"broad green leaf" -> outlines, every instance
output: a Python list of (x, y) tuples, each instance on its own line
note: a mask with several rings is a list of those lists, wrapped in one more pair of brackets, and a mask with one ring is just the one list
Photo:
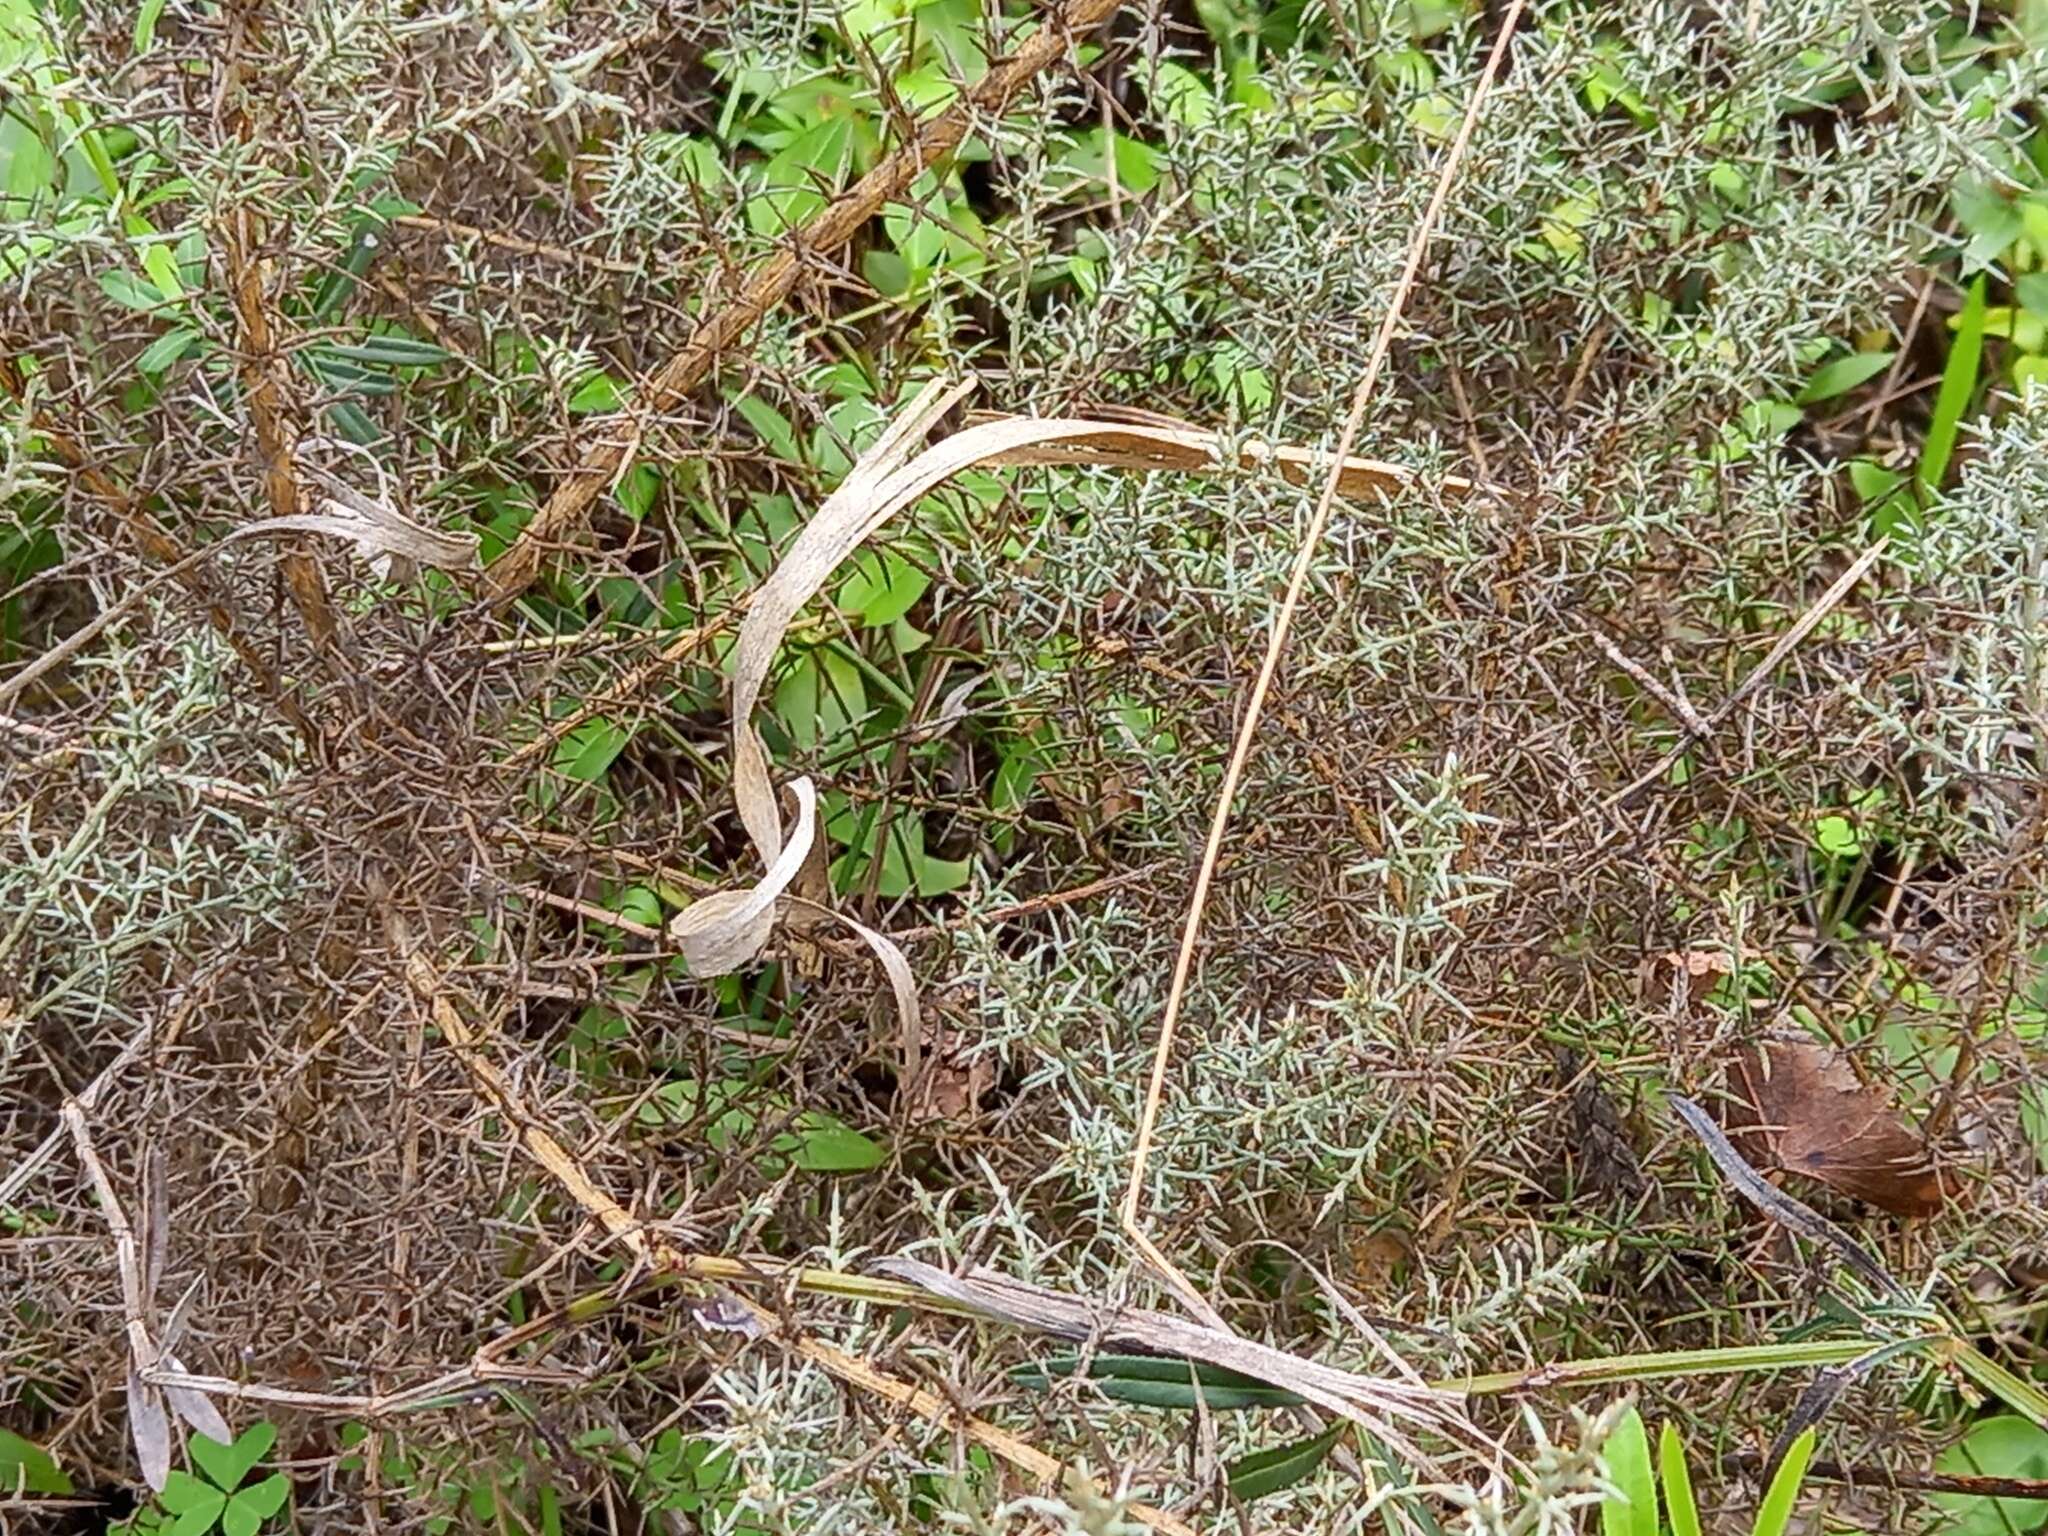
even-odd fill
[(1613, 1490), (1603, 1500), (1601, 1509), (1603, 1536), (1658, 1536), (1658, 1509), (1646, 1429), (1635, 1407), (1628, 1408), (1602, 1447), (1602, 1455)]
[(187, 353), (198, 338), (198, 330), (187, 327), (180, 327), (159, 338), (140, 354), (136, 362), (137, 369), (146, 375), (153, 375), (163, 372)]
[(1242, 1501), (1249, 1502), (1298, 1484), (1313, 1474), (1324, 1462), (1345, 1434), (1347, 1426), (1340, 1424), (1314, 1437), (1241, 1458), (1227, 1468), (1228, 1485), (1232, 1494)]
[(599, 716), (583, 723), (567, 734), (556, 746), (553, 761), (555, 771), (570, 779), (586, 783), (594, 783), (601, 779), (630, 739), (630, 732), (605, 717)]
[(773, 698), (774, 711), (797, 745), (809, 749), (841, 741), (868, 712), (865, 678), (858, 667), (834, 646), (817, 646), (797, 663), (776, 688)]
[(254, 1467), (271, 1450), (276, 1438), (275, 1426), (265, 1421), (258, 1421), (241, 1434), (232, 1445), (223, 1445), (204, 1435), (196, 1434), (191, 1437), (190, 1448), (193, 1459), (216, 1485), (227, 1492), (235, 1490)]
[(624, 394), (618, 382), (607, 373), (599, 372), (587, 376), (572, 394), (566, 406), (571, 413), (582, 414), (618, 411), (624, 403)]
[(229, 1519), (238, 1509), (254, 1521), (247, 1529), (252, 1532), (264, 1521), (277, 1514), (284, 1507), (290, 1492), (290, 1483), (282, 1473), (273, 1473), (268, 1477), (235, 1493), (223, 1518), (223, 1530), (231, 1530)]
[(1701, 1526), (1681, 1440), (1674, 1425), (1668, 1422), (1662, 1426), (1659, 1442), (1659, 1457), (1663, 1498), (1671, 1536), (1701, 1536)]
[[(1951, 1475), (2048, 1479), (2048, 1430), (2017, 1414), (2002, 1414), (1978, 1420), (1961, 1440), (1942, 1453), (1935, 1463), (1936, 1471)], [(1942, 1528), (1944, 1536), (2010, 1536), (2014, 1532), (2035, 1532), (2048, 1524), (2048, 1501), (1985, 1498), (1947, 1493), (1931, 1494), (1931, 1501), (1949, 1516)]]
[(1924, 492), (1938, 490), (1946, 476), (1961, 421), (1976, 390), (1984, 335), (1986, 278), (1981, 272), (1973, 279), (1958, 319), (1915, 478)]
[(29, 1494), (64, 1495), (72, 1493), (74, 1485), (49, 1453), (39, 1445), (12, 1431), (0, 1427), (0, 1497), (10, 1496), (18, 1491)]
[(1857, 352), (1836, 358), (1818, 368), (1795, 398), (1797, 404), (1808, 405), (1847, 393), (1880, 374), (1889, 367), (1896, 354), (1889, 351)]
[(1202, 78), (1184, 66), (1167, 60), (1159, 60), (1140, 72), (1139, 77), (1158, 112), (1165, 120), (1186, 127), (1198, 127), (1214, 121), (1218, 109), (1210, 88)]
[(660, 928), (662, 921), (662, 909), (659, 896), (646, 886), (635, 884), (627, 887), (622, 893), (614, 909), (621, 918), (645, 927)]
[(1816, 1429), (1808, 1428), (1795, 1440), (1777, 1471), (1758, 1511), (1752, 1536), (1784, 1536), (1816, 1441)]
[(880, 1165), (886, 1158), (885, 1149), (877, 1142), (821, 1111), (811, 1111), (798, 1118), (799, 1129), (789, 1138), (795, 1142), (789, 1153), (794, 1166), (806, 1172), (835, 1173), (864, 1171)]
[(661, 471), (654, 466), (646, 463), (635, 463), (618, 484), (615, 494), (621, 506), (634, 521), (643, 520), (651, 510), (662, 485)]
[(863, 551), (850, 562), (850, 574), (840, 588), (837, 600), (842, 609), (858, 615), (867, 628), (885, 627), (906, 616), (929, 587), (929, 579), (924, 572), (899, 556), (886, 551)]

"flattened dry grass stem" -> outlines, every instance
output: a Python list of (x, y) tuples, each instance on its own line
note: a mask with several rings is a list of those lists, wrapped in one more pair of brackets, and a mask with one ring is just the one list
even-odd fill
[(1333, 454), (1333, 461), (1295, 562), (1228, 761), (1187, 910), (1153, 1058), (1120, 1216), (1122, 1227), (1146, 1260), (1191, 1310), (1214, 1326), (1223, 1326), (1220, 1318), (1145, 1232), (1141, 1219), (1144, 1181), (1179, 1015), (1191, 973), (1203, 915), (1242, 777), (1252, 749), (1265, 701), (1285, 650), (1292, 622), (1336, 500), (1343, 466), (1349, 458), (1398, 325), (1484, 103), (1498, 75), (1526, 1), (1511, 0), (1445, 160), (1378, 329)]
[[(1000, 115), (1030, 80), (1053, 63), (1082, 33), (1109, 18), (1119, 0), (1070, 0), (944, 111), (792, 235), (788, 243), (758, 269), (742, 291), (699, 324), (689, 342), (654, 375), (635, 404), (636, 416), (667, 411), (705, 381), (724, 354), (737, 346), (749, 330), (794, 290), (809, 258), (839, 249), (890, 202), (904, 196), (917, 177), (960, 144), (977, 118)], [(629, 466), (641, 434), (637, 424), (593, 443), (514, 542), (486, 571), (485, 590), (495, 608), (506, 608), (532, 584), (547, 553), (581, 526), (598, 496)]]

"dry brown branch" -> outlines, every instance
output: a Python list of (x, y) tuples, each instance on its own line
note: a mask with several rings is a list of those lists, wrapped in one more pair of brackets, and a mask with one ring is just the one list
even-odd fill
[[(411, 941), (397, 913), (387, 908), (387, 926), (394, 951), (403, 956), (407, 981), (467, 1071), (477, 1093), (515, 1128), (522, 1148), (586, 1214), (651, 1270), (690, 1274), (692, 1257), (659, 1231), (639, 1221), (593, 1181), (571, 1153), (526, 1104), (488, 1056), (460, 1008), (449, 998), (431, 961)], [(1047, 1483), (1055, 1483), (1067, 1470), (1059, 1461), (999, 1427), (964, 1413), (940, 1397), (891, 1377), (861, 1359), (797, 1331), (772, 1312), (752, 1302), (735, 1297), (764, 1336), (847, 1383), (874, 1394), (934, 1424), (960, 1434)], [(1192, 1536), (1191, 1529), (1169, 1513), (1134, 1503), (1128, 1512), (1151, 1528), (1178, 1536)]]
[[(789, 243), (761, 265), (743, 290), (699, 325), (688, 343), (649, 380), (635, 404), (636, 417), (668, 411), (706, 380), (717, 362), (767, 313), (794, 291), (807, 259), (842, 246), (890, 202), (903, 196), (917, 177), (960, 144), (977, 118), (1000, 115), (1029, 81), (1062, 54), (1079, 35), (1114, 13), (1118, 0), (1070, 0), (952, 104), (790, 237)], [(496, 607), (507, 607), (533, 582), (546, 555), (583, 524), (594, 501), (629, 466), (642, 429), (613, 417), (610, 433), (591, 445), (524, 530), (486, 572), (486, 591)]]

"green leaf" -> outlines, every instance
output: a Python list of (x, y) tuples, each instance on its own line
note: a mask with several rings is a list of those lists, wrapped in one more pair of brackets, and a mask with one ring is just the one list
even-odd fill
[(1837, 397), (1862, 385), (1888, 368), (1896, 355), (1890, 351), (1856, 352), (1833, 359), (1816, 370), (1795, 398), (1796, 404), (1807, 405)]
[[(166, 244), (153, 240), (141, 246), (140, 255), (141, 264), (153, 283), (168, 299), (177, 300), (185, 296), (174, 252)], [(148, 229), (147, 220), (133, 220)]]
[(891, 552), (863, 551), (850, 562), (851, 573), (840, 589), (837, 599), (839, 607), (860, 617), (865, 628), (885, 627), (906, 616), (929, 587), (929, 579), (922, 570)]
[(102, 291), (116, 303), (133, 310), (152, 312), (164, 306), (168, 301), (163, 292), (126, 271), (115, 269), (100, 274), (98, 284)]
[(392, 334), (376, 334), (357, 344), (327, 344), (323, 350), (329, 355), (382, 367), (431, 366), (448, 361), (452, 354), (438, 345)]
[(1662, 1491), (1671, 1536), (1701, 1536), (1701, 1528), (1695, 1499), (1679, 1435), (1674, 1425), (1668, 1422), (1662, 1427), (1659, 1443), (1659, 1454)]
[(327, 406), (326, 415), (349, 441), (365, 447), (375, 446), (385, 440), (386, 434), (359, 404), (351, 400), (339, 400)]
[(617, 411), (623, 405), (624, 395), (618, 382), (607, 373), (597, 372), (585, 378), (568, 400), (567, 409), (573, 414), (583, 414)]
[(621, 506), (635, 522), (643, 520), (652, 509), (662, 485), (661, 472), (654, 465), (636, 462), (618, 484), (615, 494)]
[[(1127, 1355), (1097, 1355), (1090, 1361), (1087, 1375), (1107, 1398), (1152, 1407), (1193, 1409), (1199, 1400), (1215, 1411), (1300, 1405), (1307, 1400), (1292, 1392), (1227, 1369), (1170, 1358)], [(1044, 1390), (1053, 1379), (1073, 1376), (1079, 1368), (1079, 1357), (1070, 1355), (1049, 1359), (1041, 1365), (1016, 1367), (1008, 1373), (1011, 1380), (1030, 1389)]]
[(381, 249), (387, 227), (383, 220), (372, 215), (367, 215), (357, 221), (349, 249), (339, 265), (324, 275), (313, 302), (313, 317), (320, 322), (330, 321), (338, 314), (360, 278), (368, 269)]
[(1753, 1528), (1753, 1536), (1784, 1536), (1815, 1444), (1817, 1431), (1810, 1427), (1796, 1439), (1776, 1473), (1760, 1507)]
[(138, 370), (146, 375), (153, 375), (163, 372), (188, 352), (200, 334), (197, 330), (189, 327), (180, 327), (159, 338), (140, 354), (136, 363)]
[(172, 1529), (179, 1536), (200, 1536), (212, 1528), (227, 1501), (227, 1494), (181, 1470), (172, 1470), (158, 1498), (165, 1509), (178, 1517)]
[(165, 5), (165, 0), (144, 0), (138, 10), (132, 34), (133, 53), (138, 57), (149, 52), (153, 45), (156, 26)]
[[(1935, 1464), (1937, 1472), (1953, 1475), (2048, 1479), (2048, 1430), (2017, 1414), (2001, 1414), (1977, 1421), (1963, 1439), (1943, 1452)], [(2048, 1501), (1995, 1499), (1948, 1493), (1935, 1493), (1930, 1500), (1950, 1517), (1942, 1527), (1943, 1536), (2010, 1536), (2014, 1532), (2035, 1532), (2048, 1522)]]
[(290, 1485), (284, 1474), (274, 1473), (261, 1481), (237, 1492), (229, 1501), (221, 1517), (221, 1527), (226, 1536), (254, 1536), (264, 1522), (279, 1512), (289, 1495)]
[(886, 1158), (886, 1151), (880, 1144), (823, 1112), (812, 1111), (800, 1116), (790, 1152), (792, 1164), (802, 1171), (824, 1173), (859, 1172), (879, 1166)]
[(397, 392), (398, 382), (388, 373), (365, 368), (338, 356), (336, 349), (323, 344), (308, 348), (298, 354), (306, 367), (321, 384), (338, 391), (373, 397), (389, 396)]
[(1859, 835), (1853, 822), (1837, 813), (1819, 817), (1815, 824), (1815, 842), (1821, 851), (1833, 858), (1853, 858), (1861, 851)]
[(67, 1495), (73, 1492), (73, 1484), (51, 1455), (39, 1445), (12, 1431), (0, 1427), (0, 1496), (9, 1496), (18, 1491), (29, 1494)]
[(555, 771), (578, 782), (593, 783), (601, 779), (630, 739), (630, 732), (600, 715), (583, 723), (567, 734), (556, 746), (553, 761)]
[(1986, 276), (1980, 272), (1972, 281), (1958, 321), (1922, 451), (1916, 477), (1922, 491), (1937, 491), (1945, 478), (1953, 452), (1960, 422), (1975, 392), (1980, 367), (1985, 319)]
[(1310, 1476), (1323, 1464), (1345, 1433), (1347, 1426), (1340, 1424), (1314, 1437), (1244, 1457), (1229, 1465), (1226, 1473), (1230, 1491), (1238, 1499), (1249, 1502), (1298, 1484)]
[(1629, 1407), (1602, 1447), (1602, 1457), (1614, 1489), (1602, 1501), (1601, 1513), (1603, 1536), (1658, 1536), (1658, 1510), (1647, 1434), (1637, 1409)]
[(272, 1447), (276, 1438), (275, 1426), (260, 1420), (241, 1434), (232, 1445), (223, 1445), (204, 1435), (196, 1434), (191, 1437), (190, 1448), (193, 1459), (221, 1489), (232, 1492)]

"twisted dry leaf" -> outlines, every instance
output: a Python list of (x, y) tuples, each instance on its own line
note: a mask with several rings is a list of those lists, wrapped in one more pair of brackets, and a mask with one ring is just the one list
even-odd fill
[[(752, 723), (773, 663), (791, 622), (845, 560), (900, 512), (958, 473), (977, 466), (1088, 465), (1151, 471), (1215, 473), (1227, 466), (1277, 472), (1294, 483), (1306, 483), (1327, 458), (1311, 449), (1249, 441), (1229, 445), (1216, 433), (1185, 425), (1072, 418), (986, 417), (920, 452), (915, 451), (934, 426), (973, 388), (973, 380), (933, 380), (897, 415), (803, 530), (752, 599), (733, 651), (732, 715), (735, 802), (764, 869), (778, 866), (783, 832), (766, 753)], [(703, 913), (688, 929), (699, 953), (735, 967), (756, 954), (768, 935), (759, 911), (738, 900), (713, 897), (690, 908)], [(1343, 493), (1389, 493), (1410, 483), (1405, 470), (1381, 461), (1347, 456), (1338, 467), (1337, 486)], [(1469, 491), (1469, 481), (1445, 481), (1447, 490)]]

